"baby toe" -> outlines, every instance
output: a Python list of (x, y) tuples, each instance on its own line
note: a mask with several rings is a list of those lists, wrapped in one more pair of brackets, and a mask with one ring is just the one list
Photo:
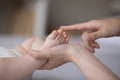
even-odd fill
[(59, 28), (58, 33), (62, 35), (63, 34), (63, 30), (61, 28), (60, 30)]
[(64, 36), (62, 34), (60, 38), (59, 37), (59, 42), (62, 43), (64, 42)]
[(55, 29), (49, 36), (50, 38), (55, 39), (57, 37), (58, 33)]
[(69, 42), (69, 38), (68, 37), (65, 39), (65, 43), (68, 43)]
[(63, 35), (67, 35), (66, 32), (63, 32)]
[(61, 43), (65, 43), (65, 39), (67, 38), (63, 37), (61, 41)]
[(56, 40), (59, 40), (61, 36), (62, 35), (58, 33), (57, 38), (56, 36)]

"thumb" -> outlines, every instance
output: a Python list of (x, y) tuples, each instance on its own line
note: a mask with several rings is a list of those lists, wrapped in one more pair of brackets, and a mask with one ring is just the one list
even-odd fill
[(36, 50), (31, 50), (30, 52), (29, 50), (29, 55), (36, 59), (45, 59), (49, 58), (50, 54), (49, 56), (48, 52), (43, 51), (45, 52)]

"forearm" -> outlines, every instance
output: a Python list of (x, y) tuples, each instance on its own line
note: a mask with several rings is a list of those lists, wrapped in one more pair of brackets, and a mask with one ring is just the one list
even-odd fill
[(39, 60), (39, 62), (35, 60), (35, 59), (28, 55), (27, 56), (12, 58), (1, 58), (0, 61), (0, 72), (1, 70), (0, 75), (0, 80), (22, 80), (26, 78), (30, 75), (36, 70), (39, 68), (40, 68), (40, 66), (44, 64), (45, 61), (42, 61), (41, 59), (41, 65)]
[(119, 80), (119, 78), (109, 69), (96, 58), (95, 56), (88, 52), (87, 53), (83, 51), (83, 53), (80, 52), (80, 53), (81, 54), (77, 53), (79, 55), (76, 55), (73, 59), (73, 61), (79, 68), (88, 79), (89, 80)]

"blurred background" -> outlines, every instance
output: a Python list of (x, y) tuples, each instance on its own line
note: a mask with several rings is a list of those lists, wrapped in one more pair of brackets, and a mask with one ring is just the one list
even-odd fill
[(120, 12), (120, 0), (0, 0), (0, 35), (28, 35), (41, 36), (46, 35), (52, 31), (52, 30), (57, 29), (62, 25), (68, 25), (88, 21), (92, 19), (96, 19), (108, 17), (115, 16), (119, 16)]
[[(48, 35), (52, 30), (57, 29), (61, 26), (63, 25), (67, 25), (84, 22), (93, 19), (105, 18), (110, 17), (119, 17), (120, 15), (120, 0), (0, 0), (0, 46), (11, 48), (19, 44), (27, 38), (29, 37), (36, 36), (40, 37), (38, 36), (44, 37)], [(120, 76), (120, 64), (118, 64), (120, 60), (120, 50), (119, 52), (120, 44), (120, 38), (112, 38), (108, 39), (101, 39), (97, 42), (101, 45), (101, 49), (97, 50), (95, 55), (119, 76)], [(38, 71), (33, 74), (34, 80), (63, 80), (67, 79), (72, 80), (82, 80), (86, 79), (84, 77), (76, 67), (71, 63), (69, 64), (63, 65), (63, 66), (58, 69), (57, 69), (50, 71)], [(80, 31), (78, 32), (73, 32), (75, 31), (67, 33), (72, 37), (70, 41), (79, 42), (81, 43), (80, 36), (77, 35), (82, 33)], [(104, 53), (108, 53), (109, 54), (104, 54)]]

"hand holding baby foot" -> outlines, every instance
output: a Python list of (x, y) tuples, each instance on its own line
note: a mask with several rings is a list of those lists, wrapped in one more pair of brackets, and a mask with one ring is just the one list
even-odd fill
[(42, 70), (50, 70), (59, 66), (65, 63), (70, 62), (70, 57), (67, 55), (69, 55), (68, 52), (69, 51), (68, 48), (67, 44), (63, 44), (58, 46), (48, 49), (50, 50), (44, 51), (46, 50), (42, 51), (32, 51), (30, 52), (31, 56), (35, 58), (36, 60), (47, 59), (49, 60), (41, 67), (39, 68)]
[(73, 62), (75, 58), (79, 56), (79, 54), (86, 53), (88, 52), (87, 49), (86, 49), (79, 44), (77, 43), (75, 44), (64, 44), (57, 46), (54, 47), (49, 49), (48, 51), (41, 51), (43, 52), (39, 51), (31, 51), (30, 54), (35, 58), (38, 60), (43, 59), (48, 59), (47, 63), (40, 68), (40, 69), (45, 70), (50, 70), (59, 66), (68, 62)]
[[(59, 31), (53, 31), (46, 39), (43, 45), (40, 49), (36, 49), (38, 50), (34, 52), (34, 51), (29, 52), (31, 53), (31, 57), (32, 55), (35, 59), (39, 59), (36, 57), (35, 56), (39, 55), (39, 54), (36, 54), (37, 51), (38, 53), (41, 52), (40, 54), (41, 54), (45, 55), (43, 54), (45, 54), (48, 56), (50, 55), (48, 55), (47, 54), (45, 51), (47, 50), (45, 49), (50, 49), (56, 46), (63, 44), (66, 45), (63, 43), (68, 43), (69, 40), (65, 32), (61, 29), (57, 30)], [(65, 57), (64, 53), (61, 58), (61, 56), (57, 55), (55, 55), (60, 57), (58, 59), (60, 59), (64, 61), (62, 61), (60, 62), (65, 63), (67, 61), (68, 61), (66, 58), (63, 58), (64, 55)], [(64, 49), (59, 48), (61, 49), (59, 50), (59, 49), (55, 51), (57, 52), (54, 52), (55, 54), (59, 51), (60, 51), (67, 48), (63, 47), (62, 48)], [(43, 55), (41, 55), (40, 56), (38, 56), (43, 58), (40, 59), (49, 59), (47, 57), (43, 57), (42, 56)], [(48, 63), (46, 66), (49, 64), (53, 63), (53, 61), (53, 60), (49, 62)], [(58, 65), (53, 66), (55, 67), (59, 65), (60, 65), (60, 63), (57, 63)], [(45, 64), (43, 68), (44, 70), (45, 66)], [(54, 67), (48, 67), (50, 68), (48, 69), (52, 68)], [(56, 64), (56, 62), (55, 60), (54, 63)], [(53, 57), (54, 60), (55, 58), (55, 57)], [(50, 57), (52, 58), (52, 56)], [(57, 58), (56, 56), (56, 60)], [(65, 59), (67, 60), (65, 60), (64, 60), (64, 59)]]

